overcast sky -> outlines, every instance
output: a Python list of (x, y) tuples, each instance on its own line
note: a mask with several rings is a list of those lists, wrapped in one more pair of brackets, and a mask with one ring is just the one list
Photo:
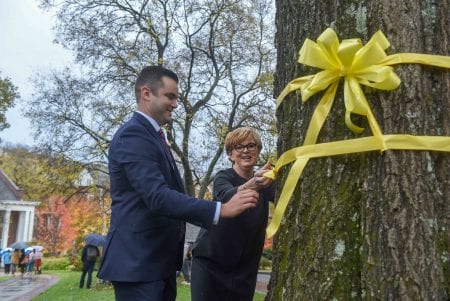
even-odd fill
[(31, 124), (21, 116), (21, 112), (32, 93), (32, 86), (28, 81), (34, 72), (48, 70), (52, 68), (60, 68), (70, 62), (70, 54), (60, 46), (53, 43), (54, 35), (51, 29), (55, 20), (52, 14), (39, 9), (36, 0), (0, 0), (0, 78), (9, 77), (14, 85), (18, 87), (21, 97), (14, 109), (8, 111), (6, 117), (11, 126), (10, 128), (0, 132), (0, 136), (3, 142), (19, 143), (30, 145), (34, 144), (31, 134)]

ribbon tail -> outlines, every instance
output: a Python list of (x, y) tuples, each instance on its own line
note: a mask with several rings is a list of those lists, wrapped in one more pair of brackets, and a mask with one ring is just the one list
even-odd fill
[(307, 131), (305, 138), (304, 145), (315, 144), (318, 137), (320, 131), (323, 126), (324, 122), (330, 111), (333, 104), (339, 81), (335, 81), (327, 90), (321, 99), (314, 112), (311, 118)]
[(378, 64), (383, 65), (391, 65), (398, 64), (411, 63), (427, 65), (450, 69), (450, 57), (448, 56), (433, 55), (413, 53), (396, 53), (398, 54), (389, 55)]
[(450, 137), (440, 136), (423, 136), (401, 135), (385, 135), (384, 138), (389, 149), (410, 150), (437, 151), (446, 152), (450, 152)]
[(299, 89), (306, 84), (308, 84), (314, 77), (314, 75), (307, 75), (309, 76), (305, 76), (297, 78), (288, 83), (277, 98), (276, 101), (276, 107), (278, 108), (281, 103), (287, 95), (294, 91)]
[(283, 188), (279, 199), (277, 203), (270, 223), (266, 230), (266, 234), (267, 238), (271, 238), (278, 230), (283, 216), (295, 188), (304, 169), (310, 158), (298, 158), (292, 166)]
[(309, 159), (314, 158), (324, 157), (379, 150), (394, 149), (432, 151), (450, 152), (450, 137), (432, 136), (391, 135), (382, 135), (380, 131), (379, 137), (373, 136), (355, 139), (344, 140), (319, 144), (312, 144), (292, 149), (284, 153), (277, 162), (276, 166), (283, 166), (293, 161), (294, 156), (297, 158), (290, 171), (286, 180), (279, 199), (276, 205), (271, 222), (266, 230), (266, 234), (268, 238), (272, 237), (278, 230), (285, 212), (297, 183)]
[(369, 109), (367, 116), (368, 121), (372, 132), (375, 138), (379, 141), (380, 145), (380, 151), (383, 152), (388, 149), (384, 137), (380, 128), (374, 116), (372, 111)]
[(366, 99), (364, 94), (361, 89), (357, 80), (351, 77), (346, 77), (344, 84), (344, 101), (346, 109), (345, 116), (345, 123), (348, 128), (353, 132), (358, 134), (363, 133), (364, 129), (354, 124), (351, 118), (351, 114), (353, 113), (365, 116), (367, 115), (367, 111), (370, 110)]

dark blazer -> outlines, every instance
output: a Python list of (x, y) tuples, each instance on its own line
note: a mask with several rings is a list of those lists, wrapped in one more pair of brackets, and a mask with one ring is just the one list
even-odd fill
[[(259, 191), (259, 200), (256, 207), (247, 210), (240, 215), (234, 218), (221, 220), (218, 225), (210, 229), (201, 229), (197, 238), (193, 246), (193, 256), (201, 258), (207, 258), (209, 262), (219, 266), (225, 271), (232, 271), (238, 268), (242, 268), (247, 265), (255, 258), (258, 265), (261, 254), (265, 237), (265, 230), (267, 225), (269, 210), (269, 201), (273, 201), (274, 197), (274, 185)], [(236, 193), (239, 186), (244, 184), (247, 180), (241, 177), (231, 168), (221, 171), (215, 176), (213, 193), (214, 199), (218, 200), (224, 203), (228, 202)], [(254, 270), (253, 266), (250, 270)]]
[(172, 164), (158, 133), (147, 119), (138, 113), (134, 113), (131, 119), (122, 126), (114, 136), (109, 149), (109, 170), (112, 202), (110, 227), (106, 240), (103, 259), (99, 271), (99, 277), (106, 280), (129, 282), (146, 282), (165, 279), (181, 268), (183, 256), (184, 234), (185, 221), (208, 229), (212, 224), (217, 203), (201, 200), (185, 195), (181, 178), (178, 169)]

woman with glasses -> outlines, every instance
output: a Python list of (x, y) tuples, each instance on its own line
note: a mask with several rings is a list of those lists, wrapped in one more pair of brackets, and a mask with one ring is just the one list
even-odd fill
[(191, 295), (193, 301), (228, 300), (252, 300), (255, 288), (259, 262), (262, 253), (269, 210), (269, 202), (274, 200), (274, 188), (271, 180), (261, 176), (271, 168), (269, 162), (255, 173), (254, 169), (262, 147), (260, 136), (253, 128), (243, 127), (230, 132), (225, 138), (225, 148), (233, 167), (218, 172), (214, 180), (213, 194), (215, 199), (225, 203), (238, 191), (251, 189), (259, 192), (259, 201), (256, 207), (248, 210), (236, 218), (221, 220), (218, 225), (207, 230), (202, 228), (193, 247), (193, 259), (191, 271)]

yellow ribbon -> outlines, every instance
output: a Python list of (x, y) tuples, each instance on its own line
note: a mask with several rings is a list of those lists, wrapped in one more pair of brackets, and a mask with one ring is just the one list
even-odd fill
[[(336, 33), (328, 27), (319, 37), (316, 43), (307, 38), (300, 50), (299, 63), (323, 69), (318, 73), (297, 78), (290, 82), (281, 93), (277, 99), (277, 108), (288, 94), (295, 90), (300, 90), (303, 102), (307, 101), (310, 97), (319, 92), (325, 90), (324, 94), (317, 106), (310, 121), (303, 146), (291, 149), (283, 154), (276, 163), (274, 169), (264, 175), (270, 178), (275, 179), (280, 168), (294, 161), (283, 188), (270, 224), (267, 229), (267, 237), (272, 237), (278, 229), (285, 210), (305, 166), (311, 158), (377, 150), (398, 149), (419, 150), (450, 151), (450, 137), (395, 135), (383, 135), (381, 130), (372, 112), (360, 85), (364, 85), (383, 90), (393, 90), (399, 86), (400, 80), (390, 65), (405, 63), (416, 63), (446, 68), (450, 68), (450, 57), (433, 55), (406, 53), (401, 53), (387, 56), (385, 51), (390, 45), (388, 40), (381, 31), (376, 32), (365, 46), (360, 39), (353, 39), (343, 40), (340, 44)], [(344, 78), (345, 123), (349, 129), (356, 133), (361, 133), (364, 129), (357, 126), (351, 121), (351, 114), (359, 114), (367, 117), (373, 136), (369, 137), (321, 144), (315, 144), (320, 131), (331, 109), (341, 76)]]

